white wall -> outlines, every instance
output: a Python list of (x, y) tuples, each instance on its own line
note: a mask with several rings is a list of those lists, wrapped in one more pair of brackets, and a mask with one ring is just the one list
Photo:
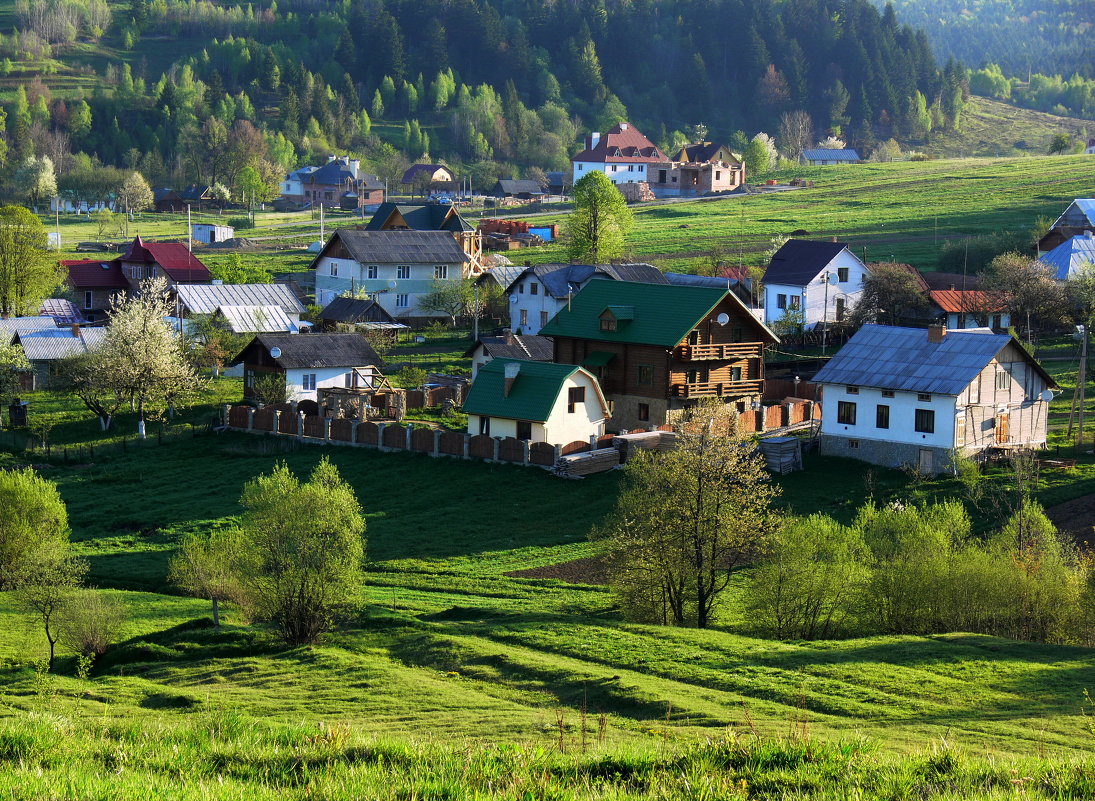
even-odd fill
[(316, 373), (316, 387), (346, 387), (346, 374), (352, 373), (353, 367), (317, 367), (315, 368), (299, 368), (289, 369), (285, 372), (288, 400), (293, 401), (310, 400), (317, 401), (317, 392), (313, 390), (303, 390), (303, 375)]
[[(369, 279), (368, 264), (363, 265), (351, 259), (325, 256), (316, 263), (316, 300), (318, 305), (324, 306), (343, 292), (357, 291), (376, 292), (377, 303), (394, 317), (445, 317), (435, 312), (423, 312), (417, 308), (418, 299), (432, 290), (436, 267), (444, 265), (447, 269), (447, 280), (461, 281), (463, 264), (436, 265), (432, 264), (415, 264), (407, 265), (410, 269), (410, 279), (398, 278), (400, 264), (376, 264), (378, 277)], [(398, 295), (407, 294), (408, 306), (397, 306)], [(396, 282), (396, 288), (389, 288), (389, 282)]]
[[(783, 317), (784, 311), (778, 308), (778, 294), (799, 295), (799, 304), (804, 316), (804, 325), (809, 328), (826, 319), (831, 323), (837, 320), (837, 299), (843, 299), (845, 306), (845, 319), (860, 298), (867, 271), (865, 264), (845, 248), (805, 286), (796, 286), (784, 284), (765, 284), (765, 322), (770, 325)], [(844, 282), (837, 281), (840, 268), (848, 268), (848, 280)], [(824, 276), (825, 269), (829, 271), (831, 276), (827, 291)]]
[[(512, 285), (508, 299), (510, 312), (510, 328), (515, 332), (524, 335), (537, 335), (542, 327), (541, 312), (547, 312), (548, 321), (566, 305), (566, 299), (557, 299), (548, 294), (545, 286), (531, 273)], [(534, 284), (537, 289), (537, 294), (531, 294)]]
[(647, 163), (631, 164), (623, 163), (572, 162), (573, 181), (576, 182), (591, 171), (600, 171), (606, 174), (615, 184), (647, 181)]
[[(878, 440), (926, 447), (951, 448), (955, 447), (955, 418), (957, 411), (955, 396), (932, 394), (929, 401), (919, 400), (917, 393), (896, 391), (893, 398), (882, 397), (882, 390), (863, 387), (858, 388), (858, 394), (849, 393), (846, 384), (824, 384), (822, 399), (822, 432), (852, 438)], [(934, 433), (928, 434), (915, 431), (915, 409), (930, 409), (935, 412)], [(856, 403), (856, 425), (838, 423), (838, 408), (841, 401)], [(876, 427), (876, 407), (881, 404), (890, 406), (888, 430)]]

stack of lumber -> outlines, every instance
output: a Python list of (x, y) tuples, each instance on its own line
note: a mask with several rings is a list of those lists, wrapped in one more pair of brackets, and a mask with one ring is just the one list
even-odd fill
[(607, 448), (559, 457), (555, 463), (553, 470), (554, 474), (561, 477), (572, 478), (581, 477), (609, 470), (618, 466), (620, 462), (619, 453), (615, 448)]
[(672, 450), (676, 445), (677, 436), (675, 432), (661, 431), (646, 432), (618, 435), (612, 438), (612, 445), (619, 451), (621, 463), (625, 463), (637, 450), (651, 450), (662, 452)]
[(776, 473), (784, 474), (803, 469), (801, 441), (798, 437), (771, 437), (759, 440), (759, 448), (766, 461), (768, 469)]

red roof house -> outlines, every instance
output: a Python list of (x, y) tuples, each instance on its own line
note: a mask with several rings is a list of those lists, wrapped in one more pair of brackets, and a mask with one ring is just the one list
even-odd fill
[(933, 290), (928, 295), (941, 316), (945, 315), (947, 328), (958, 329), (980, 327), (990, 327), (995, 330), (1002, 331), (1007, 329), (1011, 323), (1005, 300), (1001, 294), (980, 290)]
[(647, 171), (648, 165), (670, 161), (664, 152), (629, 123), (621, 122), (605, 133), (593, 132), (586, 138), (586, 147), (572, 158), (574, 182), (580, 179), (593, 170), (604, 172), (614, 183), (644, 182), (648, 180)]

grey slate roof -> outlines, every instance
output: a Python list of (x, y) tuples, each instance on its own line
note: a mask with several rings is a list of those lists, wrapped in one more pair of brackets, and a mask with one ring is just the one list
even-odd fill
[(279, 306), (286, 314), (301, 313), (306, 311), (287, 284), (231, 284), (211, 285), (183, 284), (176, 287), (180, 300), (191, 314), (209, 314), (224, 306)]
[(606, 278), (612, 280), (643, 283), (669, 284), (665, 277), (657, 267), (645, 263), (612, 265), (593, 265), (552, 263), (532, 266), (522, 269), (507, 287), (507, 292), (524, 274), (531, 273), (543, 284), (548, 294), (557, 299), (566, 298), (569, 294), (576, 292), (590, 280), (594, 278)]
[(483, 336), (465, 353), (465, 357), (470, 357), (478, 347), (482, 344), (486, 355), (492, 358), (503, 358), (547, 362), (552, 361), (554, 357), (553, 340), (549, 337), (534, 335), (517, 335), (511, 334), (507, 336)]
[(106, 328), (81, 328), (75, 337), (69, 327), (17, 332), (16, 339), (22, 347), (27, 359), (32, 362), (57, 360), (85, 353), (98, 347), (103, 343), (106, 333)]
[(280, 305), (221, 305), (218, 309), (234, 333), (281, 332), (287, 332), (295, 330), (296, 326)]
[(544, 190), (537, 181), (520, 179), (519, 180), (509, 179), (500, 179), (496, 185), (495, 194), (502, 196), (525, 194), (535, 195), (544, 194)]
[[(948, 331), (940, 343), (928, 342), (928, 330), (880, 325), (865, 325), (849, 340), (815, 376), (814, 383), (851, 385), (891, 390), (957, 396), (1013, 340), (1010, 335), (957, 330)], [(1052, 387), (1057, 385), (1031, 357), (1027, 359)]]
[(478, 277), (474, 283), (481, 285), (487, 282), (494, 281), (505, 291), (523, 272), (527, 268), (522, 265), (498, 265), (491, 268)]
[(814, 279), (847, 245), (839, 242), (789, 239), (772, 257), (763, 279), (765, 283), (804, 286)]
[(370, 345), (359, 333), (275, 334), (260, 334), (232, 361), (233, 365), (242, 363), (244, 354), (256, 343), (269, 353), (275, 346), (281, 350), (281, 355), (273, 360), (284, 369), (319, 367), (360, 367), (380, 364), (380, 359)]
[(410, 229), (424, 231), (442, 230), (471, 232), (476, 229), (462, 218), (452, 205), (435, 203), (403, 204), (383, 202), (366, 225), (366, 230), (381, 230), (397, 212)]
[(818, 160), (833, 161), (859, 161), (860, 157), (856, 150), (852, 149), (806, 149), (801, 153), (804, 159), (812, 161)]
[(736, 279), (716, 276), (703, 276), (670, 272), (664, 274), (669, 284), (680, 286), (700, 286), (727, 289), (740, 282)]
[(317, 262), (337, 238), (341, 240), (353, 258), (361, 264), (464, 264), (467, 256), (452, 234), (446, 231), (388, 230), (340, 230), (335, 232), (317, 257)]
[(320, 313), (320, 319), (346, 323), (377, 322), (394, 323), (395, 319), (373, 299), (360, 299), (348, 297), (335, 297)]

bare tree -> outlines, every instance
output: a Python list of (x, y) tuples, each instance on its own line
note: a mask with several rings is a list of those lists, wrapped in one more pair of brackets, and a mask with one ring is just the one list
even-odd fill
[(811, 117), (807, 112), (799, 110), (782, 113), (780, 118), (779, 135), (779, 142), (785, 156), (797, 162), (801, 155), (802, 151), (808, 147), (813, 138), (813, 126)]

